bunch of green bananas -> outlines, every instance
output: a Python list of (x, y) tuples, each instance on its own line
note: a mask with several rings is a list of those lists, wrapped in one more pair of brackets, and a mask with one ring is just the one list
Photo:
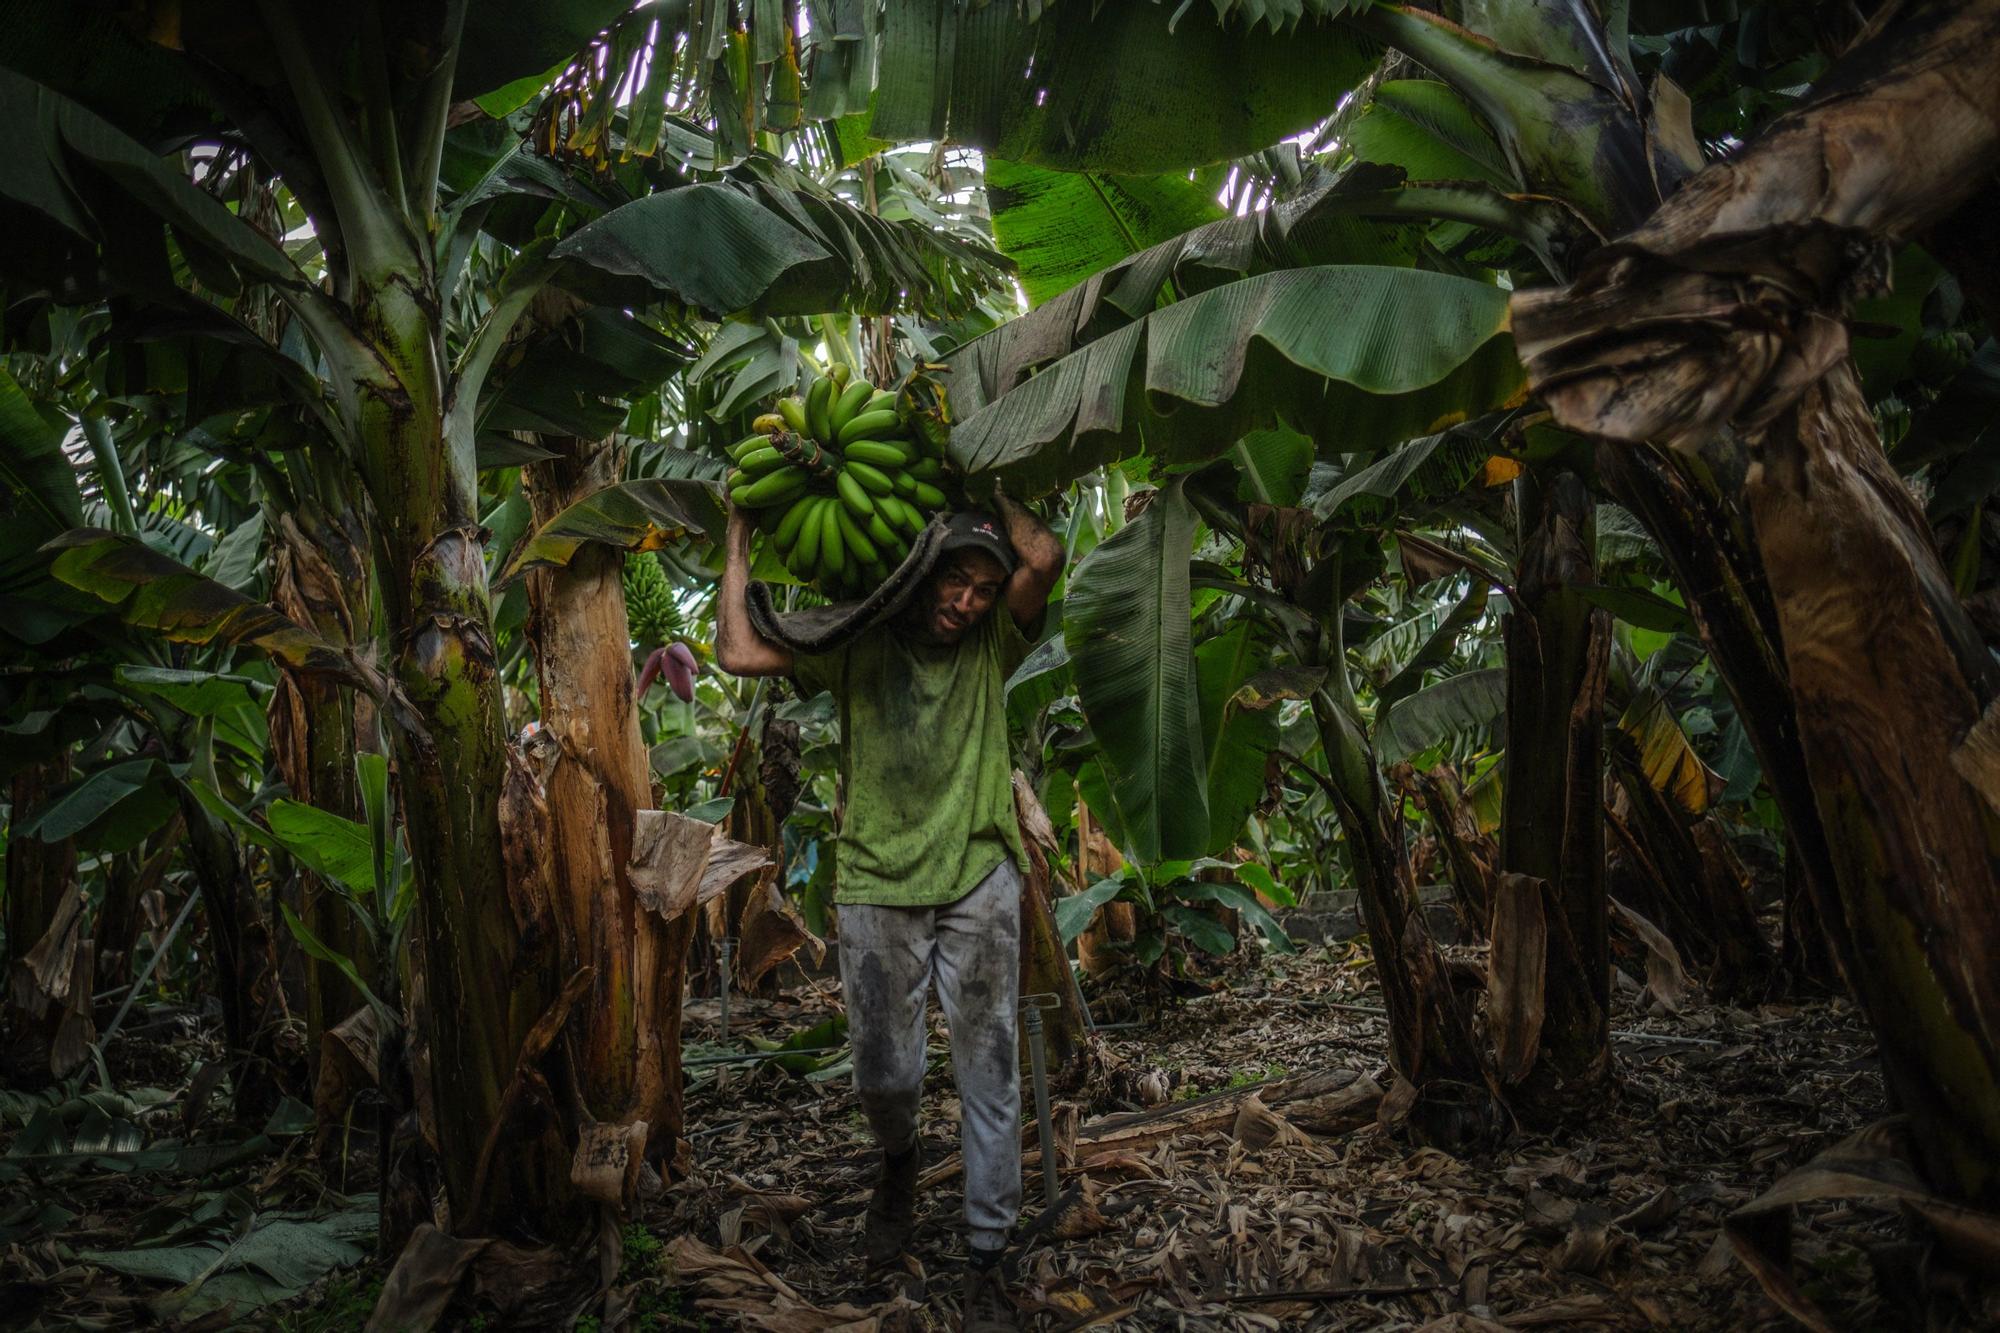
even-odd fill
[(942, 446), (921, 443), (906, 431), (897, 411), (895, 395), (849, 375), (847, 367), (837, 364), (829, 375), (816, 378), (803, 396), (780, 399), (775, 413), (756, 418), (756, 432), (729, 450), (736, 467), (727, 477), (732, 502), (759, 511), (760, 522), (789, 571), (831, 596), (862, 595), (879, 584), (908, 554), (910, 541), (923, 530), (930, 513), (946, 507), (946, 496), (935, 483), (943, 476)]
[(627, 554), (622, 573), (630, 640), (642, 645), (653, 646), (664, 644), (681, 634), (679, 611), (674, 601), (672, 586), (656, 552), (635, 552)]

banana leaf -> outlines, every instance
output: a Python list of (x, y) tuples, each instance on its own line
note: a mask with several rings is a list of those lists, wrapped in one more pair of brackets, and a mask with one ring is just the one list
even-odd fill
[(726, 180), (668, 189), (623, 205), (571, 233), (551, 253), (612, 275), (638, 277), (672, 298), (718, 317), (734, 314), (815, 314), (838, 310), (880, 315), (907, 308), (934, 318), (962, 314), (1005, 279), (1007, 264), (997, 254), (911, 221), (889, 221), (837, 200), (754, 181)]
[(1267, 757), (1277, 744), (1278, 714), (1267, 708), (1245, 708), (1235, 703), (1238, 693), (1268, 661), (1268, 654), (1255, 638), (1250, 622), (1240, 621), (1196, 650), (1197, 679), (1207, 771), (1209, 823), (1204, 855), (1218, 855), (1233, 844), (1264, 792)]
[(1375, 61), (1375, 45), (1344, 26), (1314, 21), (1281, 33), (1243, 21), (1219, 22), (1208, 8), (1145, 3), (1056, 5), (1026, 24), (1012, 4), (964, 5), (961, 0), (901, 0), (887, 7), (881, 39), (879, 83), (870, 133), (890, 141), (944, 140), (980, 148), (1009, 161), (1060, 168), (1137, 174), (1174, 171), (1242, 156), (1290, 137), (1330, 115)]
[(254, 647), (297, 669), (323, 672), (359, 683), (355, 669), (336, 647), (268, 605), (257, 602), (148, 547), (135, 538), (101, 529), (81, 528), (58, 537), (42, 549), (55, 553), (51, 571), (58, 580), (106, 601), (125, 623), (157, 632), (176, 642), (204, 644), (219, 642)]
[(584, 542), (598, 542), (629, 550), (655, 550), (692, 531), (700, 531), (719, 543), (727, 523), (716, 483), (690, 479), (652, 479), (614, 484), (597, 491), (565, 508), (528, 539), (510, 561), (499, 582), (508, 584), (530, 568), (567, 564)]
[(985, 180), (995, 239), (1001, 251), (1018, 266), (1018, 275), (1032, 305), (1039, 305), (1135, 253), (1221, 217), (1214, 193), (1180, 174), (1140, 176), (1058, 171), (988, 157)]
[[(1433, 272), (1384, 267), (1326, 266), (1269, 273), (1233, 282), (1168, 306), (1087, 345), (961, 418), (953, 433), (951, 457), (963, 472), (998, 476), (1014, 494), (1039, 494), (1140, 450), (1170, 464), (1211, 458), (1257, 427), (1281, 423), (1341, 452), (1369, 451), (1433, 432), (1506, 403), (1518, 395), (1523, 377), (1506, 329), (1506, 292), (1479, 282)], [(971, 382), (953, 374), (953, 405), (963, 411), (961, 387)]]
[(1379, 759), (1385, 765), (1392, 765), (1454, 737), (1478, 731), (1506, 711), (1506, 669), (1497, 667), (1466, 672), (1412, 693), (1387, 708), (1384, 716), (1378, 716), (1374, 740)]
[(1082, 706), (1100, 747), (1103, 774), (1133, 854), (1142, 862), (1201, 855), (1206, 849), (1209, 820), (1206, 770), (1192, 636), (1189, 572), (1195, 517), (1177, 481), (1133, 520), (1094, 549), (1070, 576), (1063, 629)]

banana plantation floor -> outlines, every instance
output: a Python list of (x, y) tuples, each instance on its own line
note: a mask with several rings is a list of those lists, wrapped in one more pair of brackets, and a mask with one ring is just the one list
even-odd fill
[[(1615, 1017), (1619, 1089), (1600, 1115), (1555, 1136), (1514, 1132), (1487, 1149), (1413, 1148), (1378, 1127), (1387, 1037), (1365, 952), (1352, 943), (1248, 960), (1147, 1017), (1114, 993), (1095, 997), (1106, 1030), (1086, 1080), (1056, 1093), (1063, 1207), (1041, 1224), (1041, 1174), (1032, 1150), (1015, 1291), (1030, 1329), (1789, 1328), (1732, 1250), (1723, 1221), (1786, 1174), (1884, 1115), (1883, 1093), (1867, 1030), (1845, 1001), (1661, 1010), (1624, 982)], [(259, 1135), (225, 1128), (208, 1033), (166, 1010), (112, 1044), (109, 1071), (123, 1101), (34, 1120), (49, 1099), (6, 1094), (0, 1170), (9, 1170), (0, 1220), (0, 1327), (145, 1326), (359, 1328), (381, 1284), (382, 1268), (360, 1262), (373, 1230), (366, 1176), (315, 1166), (306, 1123), (283, 1107)], [(793, 1056), (821, 1077), (740, 1059), (753, 1043), (821, 1044), (814, 1028), (839, 1012), (833, 984), (784, 968), (794, 983), (768, 998), (734, 1000), (732, 1063), (721, 1063), (714, 999), (689, 1006), (691, 1175), (625, 1230), (623, 1270), (585, 1328), (956, 1329), (958, 1271), (964, 1252), (951, 1078), (935, 1014), (918, 1237), (905, 1273), (866, 1279), (857, 1258), (871, 1153), (838, 1052)], [(2000, 1304), (1927, 1256), (1900, 1215), (1852, 1201), (1806, 1204), (1791, 1223), (1791, 1270), (1845, 1328), (1991, 1326)], [(443, 1327), (498, 1328), (500, 1319), (456, 1306)], [(147, 1165), (151, 1144), (186, 1145)], [(116, 1143), (84, 1142), (110, 1124)]]
[[(1339, 945), (1245, 966), (1143, 1025), (1107, 1031), (1091, 1080), (1058, 1099), (1059, 1159), (1067, 1162), (1057, 1222), (1022, 1248), (1015, 1287), (1028, 1326), (1208, 1329), (1778, 1328), (1791, 1326), (1732, 1254), (1722, 1220), (1793, 1168), (1883, 1115), (1883, 1092), (1869, 1033), (1845, 1001), (1646, 1012), (1635, 988), (1619, 997), (1618, 1092), (1600, 1116), (1553, 1137), (1516, 1132), (1492, 1150), (1411, 1148), (1377, 1127), (1387, 1035), (1364, 951)], [(954, 1328), (962, 1235), (952, 1087), (941, 1022), (934, 1011), (919, 1236), (907, 1273), (868, 1282), (855, 1258), (869, 1182), (866, 1131), (844, 1077), (815, 1084), (767, 1065), (706, 1084), (690, 1098), (698, 1167), (679, 1193), (647, 1220), (669, 1249), (686, 1298), (721, 1324), (795, 1330), (875, 1317), (883, 1328)], [(1805, 1287), (1854, 1328), (1923, 1321), (1907, 1233), (1891, 1214), (1838, 1205), (1810, 1207), (1794, 1226), (1793, 1261)], [(798, 1031), (837, 1004), (828, 982), (749, 1009), (742, 1027), (774, 1038)], [(1034, 1229), (1042, 1190), (1031, 1128), (1025, 1222)], [(712, 1001), (693, 1014), (713, 1023)]]

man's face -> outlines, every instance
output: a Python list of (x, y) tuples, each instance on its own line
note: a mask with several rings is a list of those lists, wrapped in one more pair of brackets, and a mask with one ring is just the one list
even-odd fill
[(924, 635), (938, 642), (954, 643), (990, 613), (1006, 582), (1006, 572), (999, 562), (987, 554), (971, 550), (952, 553), (931, 575), (925, 586), (926, 597), (922, 603)]

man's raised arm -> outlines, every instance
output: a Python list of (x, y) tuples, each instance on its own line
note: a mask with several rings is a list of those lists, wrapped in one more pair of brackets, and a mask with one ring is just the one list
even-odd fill
[(1046, 609), (1048, 597), (1065, 563), (1065, 552), (1061, 541), (1035, 515), (997, 489), (993, 498), (1019, 562), (1004, 589), (1006, 604), (1016, 623), (1025, 632), (1031, 632)]
[(768, 642), (755, 631), (748, 618), (746, 599), (750, 558), (749, 545), (751, 522), (748, 516), (732, 504), (729, 509), (724, 568), (716, 602), (716, 661), (723, 670), (738, 676), (788, 675), (794, 666), (791, 650)]

